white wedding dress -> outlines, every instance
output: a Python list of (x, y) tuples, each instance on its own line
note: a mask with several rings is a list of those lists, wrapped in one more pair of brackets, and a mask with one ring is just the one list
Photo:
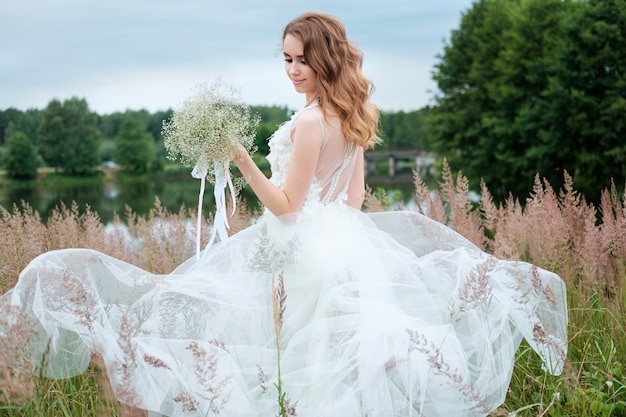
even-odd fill
[[(513, 369), (515, 354), (523, 337), (538, 354), (548, 372), (561, 373), (567, 350), (567, 315), (564, 283), (557, 275), (523, 262), (503, 261), (483, 252), (446, 226), (411, 211), (364, 213), (344, 205), (349, 179), (354, 168), (356, 151), (325, 139), (320, 164), (301, 213), (279, 219), (267, 211), (254, 225), (204, 250), (199, 259), (194, 256), (169, 275), (155, 275), (90, 249), (71, 249), (48, 252), (35, 259), (23, 270), (17, 286), (0, 298), (0, 307), (19, 309), (22, 319), (34, 318), (38, 344), (33, 345), (31, 361), (45, 360), (45, 374), (53, 379), (72, 376), (85, 371), (94, 352), (102, 356), (115, 394), (123, 402), (149, 410), (151, 415), (186, 416), (269, 417), (279, 415), (279, 401), (289, 414), (301, 417), (484, 416), (504, 402)], [(298, 113), (270, 138), (272, 181), (279, 186), (283, 183), (292, 147), (290, 134), (297, 122)], [(300, 112), (320, 110), (310, 106)]]

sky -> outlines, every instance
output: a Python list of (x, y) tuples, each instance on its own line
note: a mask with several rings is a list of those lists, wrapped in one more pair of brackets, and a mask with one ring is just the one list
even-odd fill
[(304, 97), (296, 92), (285, 75), (281, 49), (282, 30), (290, 20), (307, 11), (317, 11), (335, 15), (345, 23), (348, 37), (356, 43), (364, 55), (363, 71), (376, 87), (371, 100), (384, 111), (416, 110), (432, 102), (437, 89), (431, 74), (453, 30), (458, 28), (462, 14), (472, 6), (472, 0), (178, 0), (3, 0), (0, 9), (0, 109), (14, 107), (24, 111), (30, 108), (44, 109), (52, 99), (85, 98), (92, 111), (102, 114), (143, 109), (153, 112), (177, 107), (193, 90), (196, 85), (220, 78), (240, 91), (242, 99), (249, 105), (277, 105), (297, 109), (304, 105)]

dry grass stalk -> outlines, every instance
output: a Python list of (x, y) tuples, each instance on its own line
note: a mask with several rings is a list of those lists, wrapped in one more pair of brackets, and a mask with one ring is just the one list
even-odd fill
[(466, 180), (459, 174), (455, 180), (444, 160), (444, 169), (438, 190), (429, 191), (418, 174), (414, 174), (415, 195), (419, 210), (429, 217), (442, 223), (449, 225), (483, 249), (502, 259), (523, 260), (558, 274), (563, 278), (568, 286), (586, 282), (579, 288), (584, 292), (599, 291), (608, 301), (615, 313), (623, 314), (624, 306), (611, 300), (620, 295), (626, 296), (625, 282), (626, 270), (626, 194), (620, 199), (614, 185), (608, 190), (603, 190), (599, 211), (574, 190), (572, 177), (565, 171), (563, 189), (557, 194), (547, 181), (536, 177), (533, 192), (523, 205), (511, 195), (497, 208), (485, 183), (481, 183), (481, 199), (478, 210), (473, 207), (467, 196)]
[[(536, 177), (533, 192), (524, 204), (511, 196), (498, 206), (494, 204), (486, 184), (481, 184), (481, 200), (477, 210), (467, 197), (467, 182), (460, 174), (455, 178), (448, 171), (443, 177), (438, 190), (430, 191), (419, 177), (415, 176), (415, 193), (418, 209), (433, 219), (452, 226), (475, 243), (501, 258), (524, 260), (559, 274), (567, 284), (572, 310), (572, 327), (571, 351), (578, 355), (592, 355), (596, 346), (606, 344), (604, 340), (593, 339), (597, 334), (605, 338), (623, 331), (626, 306), (622, 302), (626, 295), (626, 194), (620, 196), (615, 185), (602, 192), (599, 207), (594, 207), (572, 188), (573, 181), (566, 173), (563, 189), (556, 193), (546, 181)], [(96, 213), (87, 208), (82, 215), (75, 204), (68, 208), (60, 205), (45, 225), (28, 204), (14, 205), (11, 212), (0, 207), (0, 292), (4, 292), (15, 284), (21, 270), (34, 258), (45, 251), (70, 247), (93, 248), (157, 273), (165, 273), (194, 254), (195, 213), (182, 207), (178, 213), (170, 213), (157, 202), (148, 217), (137, 216), (129, 207), (127, 227), (115, 216), (112, 227), (103, 227)], [(31, 353), (19, 351), (20, 347), (28, 346), (35, 325), (22, 322), (18, 330), (9, 312), (0, 312), (0, 332), (11, 337), (0, 337), (0, 389), (9, 395), (13, 404), (31, 395), (38, 373), (33, 369), (31, 376), (10, 371), (16, 360), (25, 360)], [(579, 358), (576, 363), (567, 361), (566, 388), (573, 398), (577, 390), (586, 389), (584, 371), (590, 364)], [(452, 371), (446, 371), (441, 358), (415, 335), (416, 346), (431, 353), (431, 362), (450, 374), (450, 379), (463, 385)], [(251, 222), (241, 203), (232, 223), (233, 233)], [(480, 292), (482, 275), (477, 271), (474, 283), (466, 295), (470, 306)], [(369, 191), (365, 206), (368, 211), (385, 210), (385, 205)], [(589, 316), (601, 314), (612, 324), (610, 328), (594, 329)], [(545, 339), (544, 329), (536, 326), (534, 336), (539, 341)], [(615, 339), (617, 350), (618, 355), (624, 353), (624, 345)], [(278, 316), (283, 313), (280, 306), (282, 296), (277, 295)], [(585, 303), (594, 302), (597, 308), (585, 309)], [(525, 291), (542, 291), (534, 284)], [(157, 358), (143, 358), (157, 366)], [(81, 303), (81, 294), (76, 293), (76, 303)], [(265, 382), (265, 376), (260, 369), (260, 378)], [(93, 318), (85, 315), (86, 324)], [(282, 406), (294, 407), (283, 401)]]
[(442, 179), (439, 183), (439, 190), (430, 191), (416, 170), (414, 174), (415, 199), (419, 212), (434, 220), (449, 226), (480, 248), (484, 250), (488, 244), (479, 213), (473, 209), (473, 203), (468, 199), (469, 181), (459, 173), (455, 181), (446, 159), (443, 163)]
[[(0, 293), (4, 293), (16, 284), (19, 275), (29, 262), (39, 255), (47, 251), (66, 248), (89, 248), (97, 250), (155, 273), (168, 273), (193, 254), (195, 249), (193, 238), (195, 231), (194, 222), (189, 219), (195, 217), (195, 213), (182, 206), (177, 213), (171, 213), (157, 200), (147, 217), (139, 216), (127, 207), (126, 224), (121, 221), (119, 216), (115, 215), (112, 224), (107, 227), (102, 224), (97, 214), (86, 207), (82, 215), (75, 203), (69, 208), (62, 204), (54, 210), (45, 224), (38, 215), (25, 201), (20, 208), (15, 204), (11, 213), (0, 206), (0, 233), (3, 238), (0, 242)], [(242, 208), (235, 223), (239, 227), (243, 227), (245, 212)], [(204, 222), (208, 230), (212, 220), (209, 216)], [(208, 235), (202, 238), (205, 245), (208, 241)]]
[(254, 218), (258, 217), (258, 213), (252, 211), (246, 204), (245, 200), (240, 195), (236, 199), (236, 206), (233, 214), (232, 200), (228, 198), (227, 201), (226, 213), (228, 214), (228, 223), (230, 227), (228, 231), (229, 236), (233, 235), (242, 230), (248, 227), (252, 224)]
[(21, 202), (21, 209), (14, 203), (12, 212), (7, 211), (4, 207), (0, 206), (0, 234), (2, 238), (0, 242), (0, 293), (4, 293), (10, 288), (14, 286), (21, 271), (30, 261), (40, 254), (49, 249), (46, 244), (46, 227), (42, 222), (39, 214), (32, 209), (26, 202)]
[[(296, 411), (297, 401), (293, 402), (284, 390), (281, 374), (281, 333), (286, 305), (287, 295), (285, 290), (283, 273), (281, 272), (276, 280), (274, 272), (272, 275), (272, 290), (273, 319), (275, 328), (276, 338), (277, 368), (277, 379), (276, 383), (279, 413), (279, 417), (287, 417), (296, 415)], [(262, 370), (259, 368), (261, 372), (259, 375), (262, 376)]]
[(278, 352), (280, 352), (280, 339), (286, 304), (286, 294), (284, 284), (283, 274), (281, 272), (278, 277), (278, 282), (276, 282), (275, 274), (272, 274), (272, 286), (273, 290), (272, 295), (273, 315), (276, 337), (276, 347)]
[(469, 181), (459, 172), (455, 180), (446, 159), (444, 162), (442, 176), (440, 183), (440, 200), (449, 208), (449, 212), (447, 224), (453, 229), (465, 237), (477, 246), (484, 250), (487, 245), (487, 240), (481, 225), (481, 219), (478, 211), (473, 210), (473, 203), (468, 199), (469, 187)]
[(431, 191), (423, 180), (415, 170), (414, 174), (415, 200), (419, 213), (427, 216), (432, 219), (441, 223), (446, 224), (447, 220), (445, 205), (441, 200), (440, 193)]
[(5, 305), (0, 305), (0, 391), (15, 404), (23, 404), (30, 398), (32, 398), (36, 390), (38, 370), (38, 364), (29, 359), (33, 357), (33, 353), (29, 348), (39, 336), (37, 331), (39, 327), (33, 321), (28, 319), (29, 315), (24, 314), (24, 307), (18, 308), (9, 308)]
[(450, 317), (451, 321), (459, 321), (464, 313), (471, 310), (488, 306), (492, 296), (492, 288), (488, 283), (491, 272), (495, 266), (496, 262), (491, 258), (475, 267), (469, 274), (465, 283), (458, 291), (458, 295), (451, 299), (449, 307)]
[[(196, 213), (182, 205), (177, 213), (170, 213), (156, 198), (154, 207), (150, 211), (147, 217), (139, 216), (132, 212), (131, 208), (127, 206), (127, 225), (130, 236), (136, 246), (131, 263), (155, 273), (168, 273), (194, 253), (195, 249), (193, 236), (195, 232), (195, 219)], [(208, 236), (204, 236), (202, 242), (204, 246), (208, 241)], [(208, 221), (204, 221), (203, 227), (209, 226)]]
[[(219, 354), (215, 353), (210, 354), (197, 342), (192, 340), (186, 348), (192, 352), (196, 365), (194, 371), (196, 380), (203, 390), (199, 392), (184, 391), (178, 394), (173, 398), (174, 402), (181, 404), (183, 411), (205, 411), (200, 404), (208, 401), (208, 407), (206, 411), (211, 413), (218, 416), (230, 399), (230, 393), (227, 389), (232, 377), (219, 378), (218, 369)], [(209, 343), (225, 351), (224, 343), (215, 340)]]
[(444, 377), (448, 384), (452, 386), (467, 400), (471, 402), (476, 409), (486, 413), (490, 411), (488, 403), (480, 395), (469, 382), (466, 382), (462, 376), (446, 362), (442, 354), (432, 341), (429, 341), (424, 335), (413, 329), (407, 329), (411, 343), (410, 350), (419, 352), (426, 355), (428, 363), (430, 364), (436, 374)]
[[(368, 212), (380, 212), (385, 211), (384, 201), (377, 198), (374, 193), (372, 189), (366, 184), (365, 196), (363, 205), (365, 210)], [(384, 200), (384, 193), (383, 198)]]
[(126, 404), (134, 404), (138, 402), (138, 398), (136, 390), (132, 383), (135, 371), (137, 367), (136, 345), (133, 340), (133, 336), (135, 332), (135, 327), (130, 314), (123, 314), (121, 320), (120, 330), (119, 328), (118, 344), (123, 354), (123, 359), (118, 362), (116, 366), (115, 372), (121, 376), (119, 385), (114, 388), (116, 397)]

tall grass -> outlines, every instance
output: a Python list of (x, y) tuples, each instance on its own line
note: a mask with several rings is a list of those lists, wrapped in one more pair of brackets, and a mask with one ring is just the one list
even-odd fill
[[(453, 228), (483, 249), (501, 258), (524, 260), (559, 274), (567, 284), (569, 313), (569, 353), (564, 373), (557, 377), (544, 373), (538, 358), (525, 343), (519, 350), (506, 402), (493, 412), (492, 416), (626, 416), (626, 198), (620, 196), (615, 185), (603, 191), (597, 208), (572, 188), (572, 179), (566, 173), (563, 189), (556, 191), (538, 176), (533, 191), (524, 203), (511, 197), (500, 205), (495, 205), (486, 185), (482, 183), (480, 204), (473, 204), (468, 197), (468, 180), (459, 173), (455, 177), (445, 164), (439, 185), (433, 193), (419, 177), (415, 176), (415, 201), (424, 214)], [(79, 215), (78, 207), (59, 207), (45, 224), (27, 204), (15, 205), (11, 211), (0, 209), (0, 292), (4, 292), (14, 285), (21, 270), (37, 255), (48, 250), (71, 247), (93, 248), (157, 273), (166, 273), (195, 253), (194, 236), (195, 212), (182, 207), (178, 213), (167, 212), (157, 200), (149, 216), (138, 216), (128, 209), (126, 227), (117, 218), (113, 225), (105, 226), (89, 208)], [(3, 355), (0, 351), (0, 416), (116, 416), (145, 415), (142, 411), (118, 404), (111, 394), (102, 365), (95, 356), (87, 373), (67, 380), (49, 380), (34, 373), (18, 374), (2, 364)], [(254, 215), (239, 204), (239, 208), (231, 224), (233, 233), (247, 226)], [(386, 203), (369, 194), (366, 200), (367, 211), (385, 210)], [(212, 219), (205, 219), (207, 229)]]
[(569, 313), (569, 343), (568, 360), (563, 375), (556, 377), (545, 374), (532, 350), (525, 344), (521, 345), (505, 405), (491, 414), (495, 416), (626, 416), (626, 196), (620, 198), (615, 185), (603, 191), (599, 207), (590, 204), (572, 186), (572, 178), (565, 172), (563, 188), (557, 192), (537, 175), (532, 193), (523, 204), (512, 197), (496, 207), (485, 183), (481, 187), (481, 200), (477, 208), (467, 199), (468, 181), (459, 173), (455, 178), (445, 163), (438, 189), (431, 193), (419, 177), (415, 177), (416, 201), (425, 214), (452, 227), (483, 249), (501, 258), (524, 260), (559, 274), (566, 281)]

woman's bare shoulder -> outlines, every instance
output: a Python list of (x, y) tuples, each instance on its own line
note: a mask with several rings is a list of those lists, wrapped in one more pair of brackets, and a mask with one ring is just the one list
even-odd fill
[(322, 132), (322, 125), (324, 122), (323, 116), (318, 108), (309, 108), (311, 109), (306, 109), (299, 114), (296, 121), (294, 125), (294, 130), (297, 132), (304, 133), (305, 131), (308, 135), (315, 134), (321, 136)]

